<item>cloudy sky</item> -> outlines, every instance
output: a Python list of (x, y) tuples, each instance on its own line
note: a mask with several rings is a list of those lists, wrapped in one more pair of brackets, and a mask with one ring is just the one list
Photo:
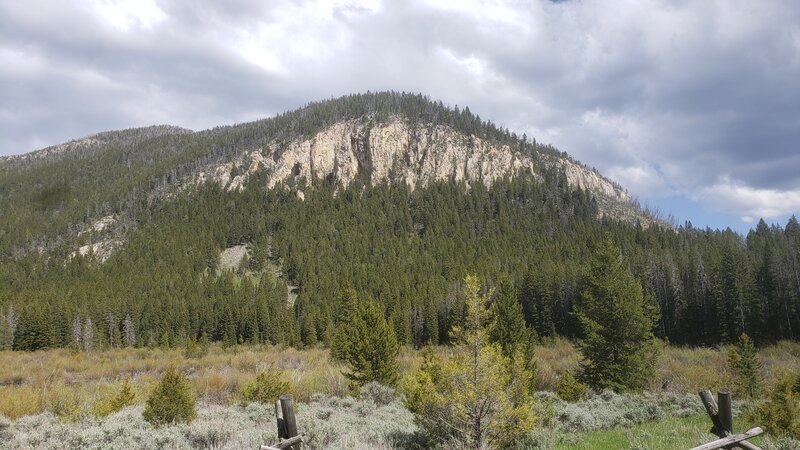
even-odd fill
[(697, 226), (730, 227), (744, 232), (760, 217), (783, 225), (788, 215), (800, 213), (800, 1), (674, 0), (589, 1), (365, 0), (237, 0), (201, 2), (186, 0), (0, 0), (0, 155), (22, 153), (103, 130), (167, 123), (197, 130), (267, 117), (312, 101), (356, 92), (390, 90), (421, 92), (452, 105), (467, 106), (482, 117), (556, 146), (615, 180), (646, 204)]

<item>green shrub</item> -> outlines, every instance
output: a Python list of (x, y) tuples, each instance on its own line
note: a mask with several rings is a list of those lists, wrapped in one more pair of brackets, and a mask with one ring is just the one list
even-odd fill
[(767, 393), (767, 400), (748, 412), (748, 419), (758, 424), (773, 436), (782, 436), (800, 440), (800, 373), (780, 375), (772, 389)]
[(292, 392), (291, 384), (285, 380), (282, 373), (274, 368), (270, 368), (269, 370), (258, 373), (255, 379), (245, 384), (242, 388), (240, 394), (242, 407), (254, 402), (264, 404), (271, 404), (281, 396)]
[(170, 367), (165, 371), (164, 375), (156, 388), (147, 401), (142, 417), (148, 422), (154, 425), (172, 424), (180, 422), (189, 423), (196, 418), (195, 397), (191, 385), (183, 374)]
[(102, 417), (112, 414), (127, 406), (133, 405), (135, 402), (136, 396), (128, 379), (125, 379), (118, 393), (110, 399), (99, 402), (95, 405), (94, 410), (95, 415)]
[(588, 389), (587, 385), (579, 381), (573, 376), (571, 372), (565, 372), (561, 377), (557, 386), (556, 393), (559, 398), (568, 402), (574, 402), (587, 399)]

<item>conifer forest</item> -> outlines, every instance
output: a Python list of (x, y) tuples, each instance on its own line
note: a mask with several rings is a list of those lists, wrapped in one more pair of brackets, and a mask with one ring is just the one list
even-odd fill
[[(368, 442), (379, 448), (571, 448), (568, 434), (599, 440), (604, 429), (640, 427), (668, 416), (673, 426), (707, 427), (695, 395), (698, 388), (726, 387), (753, 404), (742, 417), (773, 432), (772, 438), (800, 439), (800, 424), (769, 405), (799, 405), (800, 275), (800, 224), (794, 215), (783, 225), (758, 221), (747, 234), (675, 223), (631, 200), (621, 202), (598, 190), (575, 185), (565, 166), (602, 177), (555, 148), (486, 121), (470, 111), (412, 94), (380, 91), (317, 102), (266, 120), (197, 132), (164, 126), (108, 132), (26, 155), (0, 159), (0, 359), (19, 369), (0, 370), (0, 392), (18, 394), (11, 406), (0, 403), (0, 440), (18, 417), (46, 411), (74, 421), (89, 416), (144, 419), (163, 434), (182, 425), (180, 437), (162, 437), (167, 445), (217, 448), (250, 445), (264, 436), (211, 438), (193, 427), (217, 414), (194, 405), (236, 405), (237, 423), (265, 415), (277, 397), (291, 391), (311, 409), (300, 409), (312, 448), (348, 448), (347, 441), (319, 424), (333, 414), (355, 414), (366, 405), (396, 414), (399, 429)], [(368, 130), (393, 121), (421, 130), (442, 130), (502, 148), (533, 162), (535, 168), (482, 183), (456, 175), (408, 184), (399, 172), (373, 183), (368, 162), (360, 161), (355, 178), (291, 176), (274, 181), (272, 172), (230, 163), (248, 151), (270, 145), (281, 150), (345, 121)], [(36, 355), (100, 367), (109, 359), (163, 355), (171, 364), (102, 375), (115, 380), (114, 392), (84, 408), (76, 398), (49, 403), (48, 378), (30, 379)], [(619, 406), (614, 402), (654, 406), (595, 425)], [(234, 383), (199, 371), (218, 362), (238, 375)], [(721, 378), (703, 378), (698, 354), (710, 362)], [(44, 385), (27, 408), (23, 390)], [(46, 424), (68, 433), (67, 426), (54, 419)], [(301, 375), (308, 369), (321, 377), (325, 383)], [(215, 171), (227, 181), (198, 177)], [(259, 363), (235, 363), (243, 358), (265, 358)], [(368, 138), (353, 137), (353, 146), (360, 148)], [(377, 423), (363, 427), (389, 430), (391, 426)], [(581, 413), (576, 405), (606, 412)], [(240, 188), (229, 188), (233, 179), (243, 179)], [(541, 430), (558, 428), (560, 434), (550, 436)]]

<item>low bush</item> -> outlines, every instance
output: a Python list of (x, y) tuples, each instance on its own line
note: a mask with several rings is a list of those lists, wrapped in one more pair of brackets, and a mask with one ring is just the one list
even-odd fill
[(74, 421), (79, 420), (91, 414), (91, 402), (89, 398), (77, 390), (65, 385), (61, 383), (58, 383), (40, 388), (40, 399), (42, 410), (51, 412), (60, 418)]
[(105, 400), (102, 400), (95, 404), (94, 411), (95, 415), (101, 417), (107, 416), (118, 411), (127, 406), (135, 404), (136, 396), (128, 379), (125, 379), (115, 395)]
[[(569, 403), (557, 399), (553, 401), (554, 415), (554, 420), (558, 427), (567, 432), (591, 431), (612, 428), (618, 426), (628, 427), (650, 421), (656, 421), (666, 417), (684, 417), (700, 413), (704, 410), (698, 398), (692, 395), (654, 394), (617, 394), (610, 391), (605, 391), (598, 395), (590, 395), (587, 400)], [(547, 393), (542, 394), (551, 399), (554, 395)]]
[(779, 436), (788, 437), (794, 439), (800, 439), (800, 372), (796, 373), (779, 375), (774, 386), (769, 390), (766, 401), (749, 410), (747, 414), (749, 419), (754, 423), (758, 423), (769, 433)]
[(588, 394), (588, 388), (586, 384), (579, 381), (573, 376), (571, 372), (565, 372), (561, 377), (557, 386), (556, 391), (557, 396), (561, 399), (568, 402), (574, 402), (586, 399)]
[(147, 401), (142, 417), (148, 422), (154, 425), (163, 425), (183, 422), (188, 423), (195, 419), (196, 415), (195, 402), (195, 397), (190, 384), (182, 373), (170, 367), (165, 372), (161, 380)]
[(394, 389), (388, 386), (381, 385), (380, 383), (375, 382), (371, 382), (366, 384), (360, 389), (361, 399), (370, 401), (377, 406), (385, 406), (396, 400), (396, 393)]
[(41, 406), (40, 396), (34, 388), (30, 386), (11, 387), (9, 386), (0, 386), (0, 415), (7, 417), (11, 419), (16, 419), (28, 415), (37, 414), (41, 412)]
[(241, 402), (243, 406), (249, 403), (255, 402), (265, 404), (272, 404), (282, 395), (290, 394), (292, 390), (291, 384), (286, 380), (281, 372), (273, 368), (261, 372), (250, 382), (245, 384), (240, 392)]

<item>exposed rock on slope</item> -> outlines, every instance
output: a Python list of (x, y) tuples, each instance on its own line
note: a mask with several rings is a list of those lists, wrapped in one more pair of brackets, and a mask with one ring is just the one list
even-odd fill
[(551, 158), (538, 161), (527, 155), (513, 150), (507, 145), (500, 145), (477, 137), (460, 133), (446, 126), (412, 125), (396, 116), (385, 123), (377, 124), (361, 119), (340, 122), (324, 129), (311, 138), (287, 143), (273, 142), (262, 148), (242, 154), (233, 161), (198, 172), (193, 178), (193, 184), (213, 180), (228, 189), (240, 189), (252, 174), (261, 170), (269, 170), (269, 187), (290, 178), (320, 179), (332, 178), (347, 184), (360, 175), (374, 183), (389, 182), (402, 182), (411, 187), (433, 181), (448, 180), (483, 183), (488, 186), (498, 179), (524, 173), (539, 177), (541, 164), (555, 164), (564, 170), (570, 185), (586, 189), (603, 198), (602, 203), (630, 204), (630, 198), (625, 191), (596, 172), (569, 160)]

